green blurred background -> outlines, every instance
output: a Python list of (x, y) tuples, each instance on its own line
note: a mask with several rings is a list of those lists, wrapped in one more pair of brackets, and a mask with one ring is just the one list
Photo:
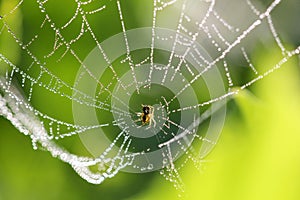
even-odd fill
[[(220, 140), (213, 151), (204, 161), (201, 172), (191, 163), (181, 171), (186, 190), (184, 199), (214, 199), (218, 200), (263, 199), (300, 199), (300, 156), (299, 152), (300, 142), (300, 80), (299, 61), (295, 56), (274, 73), (241, 92), (229, 103), (226, 121)], [(178, 199), (178, 194), (171, 184), (163, 179), (158, 173), (138, 174), (119, 173), (115, 178), (106, 180), (102, 185), (91, 185), (77, 175), (70, 166), (50, 156), (48, 152), (40, 150), (33, 151), (30, 138), (21, 134), (4, 118), (0, 117), (0, 200), (28, 200), (43, 199), (47, 200), (60, 199), (70, 200), (95, 199), (113, 200), (120, 199), (144, 200), (157, 199)], [(34, 18), (38, 17), (30, 14), (30, 9), (34, 13), (33, 1), (27, 1), (21, 9), (17, 9), (8, 22), (12, 27), (17, 35), (26, 39), (31, 37), (31, 28), (36, 23)], [(282, 55), (272, 43), (268, 46), (257, 48), (251, 56), (255, 66), (273, 66)], [(14, 41), (2, 34), (0, 38), (0, 51), (16, 63), (22, 63), (22, 58)], [(292, 28), (288, 27), (283, 29), (287, 34), (290, 47), (292, 49), (299, 44), (297, 31), (291, 33)], [(0, 3), (0, 14), (12, 9), (17, 1), (2, 1)], [(127, 13), (141, 11), (142, 1), (132, 3), (128, 2)], [(278, 19), (284, 28), (284, 23), (300, 20), (298, 15), (291, 17), (287, 14), (286, 19)], [(119, 32), (118, 28), (105, 31), (102, 39)], [(56, 73), (73, 73), (74, 68), (65, 67)], [(60, 13), (66, 11), (62, 5), (53, 15), (59, 19)], [(49, 102), (34, 102), (38, 107)], [(37, 49), (43, 52), (46, 47), (39, 45)], [(295, 0), (286, 5), (300, 5)], [(73, 4), (67, 1), (63, 3), (71, 8)], [(60, 107), (56, 104), (58, 112), (67, 108)], [(281, 11), (289, 13), (288, 6)], [(104, 26), (108, 24), (109, 20), (101, 22)], [(33, 100), (37, 101), (45, 98), (42, 96)], [(90, 49), (83, 49), (82, 56)], [(131, 20), (134, 25), (134, 13)], [(109, 19), (110, 13), (105, 13)], [(47, 41), (47, 36), (43, 39)], [(70, 118), (71, 114), (65, 118)]]

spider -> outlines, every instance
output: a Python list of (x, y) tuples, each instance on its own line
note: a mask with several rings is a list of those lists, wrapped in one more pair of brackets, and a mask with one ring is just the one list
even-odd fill
[(140, 119), (135, 121), (141, 121), (142, 123), (142, 125), (148, 124), (148, 122), (151, 128), (152, 122), (155, 128), (156, 124), (156, 121), (154, 119), (154, 107), (153, 107), (149, 105), (142, 105), (142, 111), (144, 112), (140, 112), (136, 113), (139, 118), (140, 116)]

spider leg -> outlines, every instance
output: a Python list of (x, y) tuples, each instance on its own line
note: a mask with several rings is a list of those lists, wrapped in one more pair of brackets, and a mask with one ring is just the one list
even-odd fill
[(138, 120), (134, 120), (134, 122), (138, 122), (143, 120), (140, 119), (136, 119)]
[(144, 125), (140, 125), (138, 126), (136, 127), (139, 128), (140, 128)]
[(151, 120), (150, 121), (150, 125), (152, 121), (153, 123), (153, 127), (156, 127), (156, 122), (153, 116)]
[(141, 119), (136, 119), (138, 120), (134, 120), (134, 122), (142, 122), (142, 125), (137, 126), (137, 128), (141, 128), (143, 125), (143, 123)]
[(156, 127), (156, 122), (154, 118), (154, 107), (151, 106), (152, 111), (151, 116), (152, 116), (150, 122), (150, 124), (152, 120), (154, 127)]

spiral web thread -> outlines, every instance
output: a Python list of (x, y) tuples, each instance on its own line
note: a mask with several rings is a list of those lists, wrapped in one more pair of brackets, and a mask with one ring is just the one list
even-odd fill
[[(56, 143), (57, 141), (80, 134), (84, 134), (87, 130), (95, 130), (111, 126), (119, 126), (123, 123), (121, 117), (117, 120), (108, 123), (88, 125), (80, 125), (58, 119), (33, 107), (31, 103), (36, 88), (42, 88), (69, 101), (74, 101), (92, 108), (109, 112), (115, 112), (122, 116), (129, 115), (128, 111), (117, 107), (111, 107), (108, 102), (86, 94), (76, 88), (76, 81), (73, 86), (51, 71), (56, 64), (65, 62), (65, 57), (72, 57), (74, 63), (84, 68), (86, 74), (92, 78), (100, 88), (98, 95), (105, 91), (109, 96), (122, 104), (127, 104), (113, 94), (109, 84), (104, 84), (86, 67), (79, 49), (76, 48), (76, 43), (80, 42), (82, 38), (87, 37), (91, 39), (100, 51), (112, 74), (113, 79), (125, 92), (130, 85), (124, 85), (116, 70), (112, 60), (108, 56), (90, 22), (89, 18), (109, 9), (115, 9), (119, 16), (119, 26), (122, 31), (126, 52), (125, 58), (121, 62), (128, 63), (134, 85), (138, 94), (140, 89), (139, 82), (135, 69), (147, 63), (151, 66), (145, 83), (150, 83), (153, 78), (153, 72), (159, 68), (155, 63), (155, 44), (161, 41), (170, 40), (173, 44), (167, 63), (160, 69), (163, 75), (161, 79), (161, 86), (167, 81), (168, 77), (172, 80), (183, 70), (187, 70), (192, 78), (183, 84), (181, 90), (169, 99), (163, 99), (161, 107), (167, 109), (167, 116), (161, 117), (165, 122), (164, 127), (175, 126), (180, 130), (180, 134), (175, 135), (170, 139), (159, 144), (159, 148), (166, 147), (167, 150), (162, 153), (166, 163), (161, 170), (160, 174), (173, 183), (176, 188), (183, 191), (183, 183), (180, 177), (179, 171), (182, 166), (190, 160), (198, 167), (201, 165), (202, 159), (192, 147), (188, 148), (182, 142), (186, 136), (192, 134), (196, 139), (212, 143), (216, 142), (200, 136), (194, 131), (175, 122), (168, 118), (168, 114), (209, 106), (214, 103), (227, 99), (278, 69), (292, 57), (299, 54), (300, 46), (292, 50), (286, 49), (276, 31), (271, 14), (280, 4), (281, 0), (275, 0), (262, 11), (249, 0), (244, 2), (253, 19), (250, 23), (237, 28), (224, 18), (218, 11), (217, 6), (219, 2), (212, 0), (200, 1), (205, 9), (205, 13), (199, 20), (191, 16), (187, 8), (191, 1), (185, 0), (181, 1), (177, 0), (162, 1), (158, 0), (149, 1), (153, 5), (151, 35), (151, 43), (149, 55), (136, 63), (127, 37), (126, 20), (123, 7), (127, 1), (108, 1), (104, 5), (93, 0), (83, 1), (74, 0), (76, 8), (71, 18), (62, 26), (58, 25), (48, 12), (46, 7), (52, 0), (36, 1), (36, 5), (43, 19), (38, 27), (34, 27), (37, 33), (28, 41), (22, 41), (21, 37), (16, 34), (7, 19), (8, 19), (21, 9), (26, 1), (20, 0), (10, 12), (1, 13), (0, 26), (0, 35), (7, 35), (14, 40), (19, 47), (21, 54), (28, 57), (32, 62), (28, 65), (14, 63), (4, 52), (0, 52), (0, 61), (7, 69), (4, 77), (0, 78), (0, 114), (9, 120), (18, 130), (31, 138), (34, 149), (42, 148), (50, 152), (52, 156), (70, 164), (79, 175), (90, 183), (99, 184), (107, 178), (112, 178), (122, 169), (132, 164), (136, 156), (143, 155), (144, 151), (133, 153), (129, 152), (132, 140), (126, 125), (122, 125), (123, 129), (116, 136), (109, 147), (97, 158), (89, 157), (82, 157), (69, 152)], [(194, 105), (169, 110), (168, 106), (189, 87), (215, 66), (222, 66), (224, 72), (228, 90), (225, 94)], [(263, 24), (268, 26), (268, 33), (276, 43), (282, 54), (280, 61), (263, 71), (259, 71), (251, 61), (243, 42)], [(253, 75), (251, 79), (238, 85), (233, 77), (227, 58), (233, 50), (238, 50)], [(179, 18), (174, 19), (177, 23), (175, 38), (161, 37), (155, 32), (159, 22), (159, 15), (174, 7), (178, 8)], [(49, 26), (54, 39), (50, 53), (42, 54), (30, 47), (39, 43), (40, 31)], [(172, 143), (177, 143), (185, 149), (187, 157), (179, 167), (174, 164), (174, 156), (169, 148)], [(203, 37), (214, 52), (212, 61), (206, 59), (194, 44)], [(66, 38), (63, 33), (76, 21), (81, 23), (81, 29), (77, 36), (71, 39)], [(26, 88), (27, 94), (25, 98), (12, 83), (15, 76), (21, 77), (21, 87), (30, 86)], [(192, 122), (195, 128), (211, 115), (213, 111), (208, 109), (199, 117)], [(204, 68), (199, 72), (194, 70), (186, 60), (187, 55), (191, 57)], [(121, 143), (119, 151), (113, 156), (109, 154), (117, 143)], [(179, 55), (175, 51), (178, 46), (184, 47), (185, 51)], [(232, 38), (227, 38), (223, 33), (224, 29), (231, 34)], [(97, 172), (91, 170), (90, 166), (98, 166)], [(188, 35), (189, 39), (183, 38), (181, 34)], [(57, 62), (51, 62), (54, 56)], [(175, 72), (170, 76), (171, 68)], [(172, 64), (175, 59), (179, 62)], [(152, 167), (150, 162), (148, 168)], [(35, 73), (30, 72), (35, 69)], [(193, 29), (189, 27), (198, 27)]]

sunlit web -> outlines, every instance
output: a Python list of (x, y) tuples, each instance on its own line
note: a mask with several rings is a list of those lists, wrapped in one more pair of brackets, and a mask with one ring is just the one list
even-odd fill
[[(235, 94), (275, 71), (292, 57), (299, 54), (300, 47), (290, 50), (286, 49), (280, 38), (272, 21), (272, 13), (280, 4), (281, 0), (275, 0), (265, 7), (252, 0), (239, 1), (231, 0), (226, 2), (209, 0), (166, 0), (128, 1), (80, 1), (76, 0), (66, 3), (49, 0), (32, 2), (20, 0), (8, 5), (4, 3), (0, 19), (0, 37), (9, 44), (1, 43), (0, 68), (3, 75), (0, 79), (0, 114), (9, 120), (18, 130), (31, 138), (34, 149), (44, 149), (50, 152), (52, 156), (70, 164), (79, 175), (90, 183), (99, 184), (108, 178), (114, 177), (120, 170), (136, 173), (148, 172), (157, 170), (179, 190), (183, 192), (183, 184), (180, 175), (180, 169), (191, 160), (198, 169), (204, 158), (217, 142), (224, 120), (226, 109), (226, 102)], [(283, 55), (273, 66), (256, 67), (252, 60), (250, 54), (258, 40), (269, 40), (274, 42)], [(141, 104), (153, 106), (156, 125), (142, 125), (136, 113), (141, 112)], [(70, 148), (70, 138), (80, 138), (87, 153)], [(16, 22), (23, 12), (26, 29), (22, 35)], [(204, 128), (199, 127), (209, 118), (211, 122)], [(223, 8), (232, 6), (233, 12)], [(14, 54), (10, 53), (8, 47), (14, 49)], [(136, 5), (136, 10), (132, 11), (131, 5)], [(54, 106), (53, 110), (45, 107)], [(61, 112), (62, 106), (67, 108)], [(50, 101), (45, 104), (40, 101)]]

